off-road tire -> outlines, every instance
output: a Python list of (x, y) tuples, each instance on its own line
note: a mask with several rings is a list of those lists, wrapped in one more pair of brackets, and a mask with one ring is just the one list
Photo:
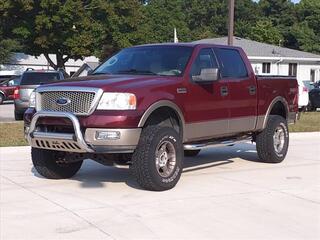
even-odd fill
[(187, 157), (193, 157), (198, 155), (199, 154), (201, 150), (184, 150), (184, 156)]
[(15, 112), (14, 111), (14, 116), (16, 121), (24, 120), (23, 119), (23, 114)]
[[(130, 170), (132, 174), (141, 187), (147, 190), (156, 191), (163, 191), (168, 190), (174, 187), (177, 183), (180, 178), (182, 172), (183, 166), (183, 149), (182, 142), (179, 135), (173, 128), (167, 127), (163, 127), (155, 125), (151, 125), (143, 128), (140, 138), (139, 143), (132, 157), (132, 163), (130, 166)], [(158, 172), (156, 165), (156, 153), (158, 146), (163, 142), (170, 142), (174, 148), (176, 156), (176, 163), (169, 177), (162, 177)]]
[[(283, 117), (276, 115), (271, 115), (268, 120), (266, 128), (260, 133), (257, 135), (256, 140), (256, 145), (258, 156), (260, 160), (260, 161), (268, 163), (279, 163), (283, 161), (286, 156), (288, 150), (289, 142), (289, 133), (288, 129), (287, 122)], [(283, 128), (284, 132), (284, 145), (282, 149), (279, 153), (275, 150), (274, 142), (274, 138), (273, 137), (277, 127), (279, 127)]]
[(50, 179), (63, 179), (70, 178), (76, 174), (79, 170), (81, 167), (83, 161), (72, 162), (68, 163), (56, 163), (59, 159), (58, 154), (60, 153), (57, 151), (46, 150), (44, 149), (32, 148), (31, 153), (33, 165), (39, 174), (44, 177)]
[(4, 102), (5, 98), (3, 94), (0, 93), (0, 105)]

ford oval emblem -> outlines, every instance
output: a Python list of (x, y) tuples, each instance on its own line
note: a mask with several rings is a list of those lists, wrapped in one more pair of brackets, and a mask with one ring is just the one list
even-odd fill
[(60, 98), (56, 100), (56, 104), (62, 106), (64, 106), (70, 103), (72, 101), (70, 99), (66, 98)]

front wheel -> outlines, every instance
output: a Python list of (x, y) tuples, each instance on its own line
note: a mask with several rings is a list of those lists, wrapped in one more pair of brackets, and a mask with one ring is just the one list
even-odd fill
[(67, 162), (65, 158), (65, 154), (62, 152), (42, 149), (32, 148), (31, 152), (33, 165), (39, 174), (46, 178), (51, 179), (63, 179), (70, 178), (78, 172), (81, 167), (83, 161), (71, 162)]
[(266, 128), (262, 132), (258, 134), (256, 138), (256, 142), (257, 152), (259, 157), (262, 162), (273, 163), (279, 163), (283, 161), (286, 156), (288, 150), (289, 142), (289, 133), (287, 124), (286, 120), (282, 117), (277, 115), (271, 115), (268, 120)]
[(155, 191), (162, 191), (171, 189), (176, 185), (181, 175), (183, 166), (183, 146), (179, 135), (173, 128), (156, 126), (157, 125), (151, 125), (143, 129), (139, 143), (132, 157), (132, 164), (130, 165), (130, 169), (133, 175), (139, 184), (141, 186), (145, 189)]

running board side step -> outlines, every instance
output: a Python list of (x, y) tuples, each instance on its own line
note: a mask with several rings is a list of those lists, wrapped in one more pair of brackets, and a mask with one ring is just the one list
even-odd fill
[(203, 143), (188, 144), (184, 144), (184, 150), (197, 150), (214, 147), (221, 147), (232, 146), (236, 144), (236, 143), (243, 142), (251, 141), (251, 138), (244, 138), (246, 139), (237, 140), (219, 141), (215, 141)]

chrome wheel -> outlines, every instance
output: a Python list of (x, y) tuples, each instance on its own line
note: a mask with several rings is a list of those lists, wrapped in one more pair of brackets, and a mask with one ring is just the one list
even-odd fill
[(282, 126), (278, 126), (275, 130), (273, 137), (274, 149), (277, 154), (281, 153), (284, 147), (285, 143), (285, 131), (283, 127)]
[(174, 146), (171, 142), (167, 141), (164, 141), (159, 144), (156, 151), (156, 167), (158, 172), (161, 177), (169, 177), (173, 172), (175, 168), (176, 164), (176, 152)]

